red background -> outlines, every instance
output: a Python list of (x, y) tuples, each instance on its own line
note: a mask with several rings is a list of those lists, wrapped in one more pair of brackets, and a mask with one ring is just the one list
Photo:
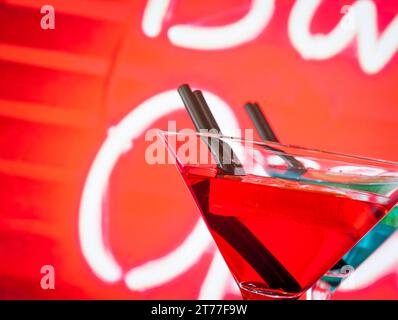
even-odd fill
[[(333, 58), (319, 61), (304, 60), (289, 41), (287, 27), (293, 0), (276, 0), (274, 16), (262, 33), (254, 40), (230, 49), (211, 51), (185, 49), (172, 45), (166, 36), (169, 26), (182, 23), (203, 23), (214, 26), (227, 24), (242, 18), (250, 8), (251, 0), (173, 1), (159, 37), (149, 38), (144, 34), (141, 25), (146, 1), (110, 0), (73, 1), (69, 0), (52, 1), (56, 16), (56, 30), (41, 30), (40, 25), (42, 2), (37, 0), (0, 1), (0, 278), (0, 298), (197, 298), (214, 252), (211, 248), (194, 267), (167, 284), (142, 292), (130, 291), (123, 282), (107, 284), (95, 276), (82, 255), (78, 235), (79, 204), (86, 176), (97, 151), (106, 137), (108, 129), (141, 103), (160, 92), (171, 90), (184, 83), (213, 92), (232, 106), (241, 128), (250, 128), (251, 124), (242, 106), (249, 99), (260, 102), (281, 141), (298, 145), (398, 161), (396, 130), (398, 111), (398, 54), (394, 56), (380, 72), (372, 75), (364, 73), (358, 62), (355, 42)], [(184, 240), (197, 221), (199, 214), (174, 168), (149, 166), (144, 159), (145, 144), (142, 137), (135, 142), (134, 150), (124, 155), (115, 169), (110, 182), (109, 201), (110, 245), (121, 266), (126, 270), (168, 253)], [(391, 273), (366, 290), (336, 294), (336, 298), (398, 298), (396, 275)], [(340, 7), (353, 1), (323, 1), (311, 25), (311, 32), (329, 32), (341, 18)], [(379, 30), (386, 27), (398, 12), (398, 1), (377, 0)], [(40, 267), (46, 264), (54, 265), (56, 275), (56, 290), (40, 289)], [(152, 127), (166, 128), (168, 120), (177, 120), (178, 128), (192, 127), (186, 112), (178, 111), (159, 119)], [(224, 297), (239, 297), (228, 292)]]

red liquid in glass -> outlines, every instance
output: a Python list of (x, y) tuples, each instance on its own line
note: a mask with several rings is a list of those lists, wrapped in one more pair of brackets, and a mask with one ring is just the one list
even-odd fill
[(183, 167), (182, 171), (218, 247), (240, 287), (244, 298), (257, 298), (272, 297), (297, 298), (327, 271), (387, 213), (391, 207), (388, 198), (365, 192), (340, 189), (269, 177), (245, 176), (230, 176), (216, 175), (214, 169)]

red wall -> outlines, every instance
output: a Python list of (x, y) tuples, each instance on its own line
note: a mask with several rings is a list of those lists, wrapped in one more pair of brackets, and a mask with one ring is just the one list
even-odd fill
[[(41, 30), (41, 4), (33, 0), (7, 0), (0, 3), (0, 259), (0, 298), (158, 298), (239, 297), (223, 265), (217, 266), (214, 244), (191, 246), (199, 258), (189, 267), (183, 259), (174, 259), (166, 268), (176, 270), (170, 280), (160, 274), (159, 284), (148, 284), (144, 291), (130, 290), (124, 282), (125, 272), (172, 253), (188, 240), (198, 221), (199, 214), (174, 167), (150, 167), (144, 160), (145, 143), (142, 135), (135, 137), (133, 147), (120, 158), (111, 174), (101, 222), (104, 242), (121, 269), (120, 275), (112, 284), (95, 271), (82, 250), (81, 235), (87, 233), (81, 226), (81, 202), (87, 176), (101, 146), (106, 141), (109, 128), (118, 124), (124, 117), (150, 98), (185, 83), (211, 92), (228, 104), (242, 129), (252, 127), (242, 105), (249, 99), (259, 101), (282, 142), (304, 146), (398, 161), (396, 142), (398, 111), (398, 46), (390, 41), (386, 45), (393, 53), (377, 71), (370, 72), (360, 62), (362, 49), (356, 36), (334, 56), (320, 60), (306, 59), (294, 45), (287, 28), (292, 21), (293, 0), (276, 0), (270, 20), (254, 39), (216, 50), (184, 48), (171, 42), (167, 32), (175, 25), (190, 24), (214, 27), (224, 26), (245, 19), (255, 1), (246, 0), (188, 1), (172, 0), (158, 35), (152, 38), (145, 34), (142, 23), (147, 1), (65, 0), (52, 1), (55, 11), (56, 30)], [(311, 21), (310, 33), (329, 33), (342, 18), (341, 7), (354, 2), (327, 0), (321, 4)], [(337, 294), (337, 298), (398, 298), (396, 276), (393, 272), (364, 290)], [(390, 29), (398, 13), (398, 1), (380, 0), (370, 2), (376, 4), (377, 26), (369, 18), (369, 23), (383, 32), (398, 32)], [(158, 105), (145, 111), (157, 119), (147, 127), (167, 128), (167, 121), (176, 120), (178, 129), (193, 126), (183, 109), (158, 117)], [(47, 264), (53, 265), (56, 273), (56, 290), (42, 290), (40, 268)], [(219, 291), (213, 292), (205, 286), (214, 282)], [(228, 36), (221, 36), (217, 43), (222, 47)], [(207, 233), (202, 231), (199, 238), (206, 243)], [(97, 243), (90, 242), (88, 250), (95, 250)], [(362, 32), (365, 38), (371, 39), (370, 33)], [(372, 58), (383, 58), (379, 51)], [(243, 27), (235, 36), (244, 34)], [(188, 269), (177, 273), (178, 267)]]

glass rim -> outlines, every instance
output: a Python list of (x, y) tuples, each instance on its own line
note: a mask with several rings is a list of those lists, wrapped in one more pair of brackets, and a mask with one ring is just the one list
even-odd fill
[[(313, 148), (298, 146), (299, 145), (280, 143), (281, 142), (265, 141), (253, 140), (230, 136), (222, 134), (207, 132), (195, 132), (192, 128), (192, 132), (182, 132), (168, 131), (160, 129), (157, 129), (157, 132), (161, 135), (172, 135), (189, 136), (204, 137), (213, 138), (217, 138), (221, 140), (226, 140), (238, 142), (244, 142), (255, 145), (263, 146), (276, 147), (280, 146), (286, 148), (307, 152), (314, 153), (313, 157), (317, 158), (321, 158), (321, 154), (327, 155), (350, 159), (355, 160), (367, 161), (382, 164), (396, 166), (398, 171), (398, 162), (376, 158), (336, 152)], [(272, 150), (277, 154), (286, 154), (286, 152), (276, 150)], [(287, 154), (296, 155), (293, 153), (287, 152)], [(300, 156), (298, 153), (296, 156)]]

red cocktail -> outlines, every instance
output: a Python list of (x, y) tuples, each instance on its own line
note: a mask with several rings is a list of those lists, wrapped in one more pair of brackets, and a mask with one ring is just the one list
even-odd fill
[[(394, 163), (336, 154), (277, 144), (248, 141), (214, 135), (161, 133), (164, 140), (177, 161), (177, 165), (195, 200), (218, 247), (240, 288), (244, 298), (297, 298), (308, 289), (321, 277), (381, 219), (388, 213), (398, 200), (398, 165)], [(227, 172), (219, 167), (220, 157), (215, 162), (214, 157), (217, 148), (235, 169)], [(371, 176), (352, 172), (352, 166), (379, 169), (380, 174)], [(231, 151), (230, 158), (225, 155), (227, 150)], [(189, 151), (195, 155), (189, 156)]]

